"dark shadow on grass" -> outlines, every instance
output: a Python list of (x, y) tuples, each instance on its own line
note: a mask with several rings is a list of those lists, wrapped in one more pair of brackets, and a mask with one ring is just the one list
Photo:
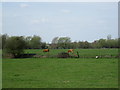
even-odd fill
[(21, 54), (18, 56), (14, 58), (31, 58), (35, 55), (37, 55), (33, 53), (31, 54)]

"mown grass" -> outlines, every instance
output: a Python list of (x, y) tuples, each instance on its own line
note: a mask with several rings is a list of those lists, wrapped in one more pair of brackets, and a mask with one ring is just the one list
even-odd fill
[[(108, 59), (103, 59), (79, 58), (69, 58), (65, 59), (57, 58), (28, 58), (24, 59), (3, 59), (3, 84), (2, 82), (3, 88), (117, 88), (118, 86), (118, 61), (116, 58)], [(34, 50), (39, 53), (41, 51), (39, 50)], [(31, 51), (31, 52), (35, 52), (33, 51)]]

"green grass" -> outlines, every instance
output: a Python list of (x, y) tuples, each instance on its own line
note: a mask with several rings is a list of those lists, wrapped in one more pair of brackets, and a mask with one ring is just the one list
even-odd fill
[(2, 58), (2, 50), (0, 48), (0, 58)]
[[(117, 88), (118, 86), (118, 61), (116, 58), (108, 59), (96, 59), (86, 58), (88, 59), (80, 58), (69, 58), (65, 59), (57, 58), (28, 58), (26, 59), (3, 59), (3, 88)], [(35, 52), (38, 53), (41, 51), (39, 50), (31, 51), (31, 52)], [(82, 53), (82, 50), (79, 51)], [(110, 52), (108, 53), (112, 53), (114, 52)], [(88, 50), (87, 50), (88, 52), (90, 51)], [(94, 51), (93, 51), (94, 53), (96, 52)]]
[(2, 87), (2, 50), (0, 48), (0, 90)]
[[(118, 52), (118, 49), (74, 49), (74, 54), (76, 54), (77, 50), (79, 52), (80, 56), (81, 57), (85, 57), (83, 56), (90, 57), (95, 57), (96, 55), (103, 56), (109, 55), (116, 56), (117, 56)], [(24, 53), (35, 53), (39, 55), (50, 55), (48, 56), (56, 55), (61, 52), (66, 52), (69, 50), (67, 49), (50, 49), (50, 52), (43, 52), (43, 50), (41, 49), (31, 49), (33, 50), (29, 49), (24, 51), (26, 52)]]

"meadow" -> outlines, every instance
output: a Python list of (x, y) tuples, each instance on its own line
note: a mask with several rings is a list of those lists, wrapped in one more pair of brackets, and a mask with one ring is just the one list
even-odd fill
[[(95, 57), (96, 55), (101, 56), (113, 56), (113, 57), (118, 55), (118, 49), (74, 49), (74, 53), (70, 54), (72, 55), (76, 54), (77, 50), (78, 51), (81, 58), (88, 57)], [(28, 49), (24, 51), (26, 52), (24, 53), (34, 53), (40, 55), (47, 55), (52, 56), (56, 55), (61, 52), (66, 52), (70, 49), (50, 49), (50, 52), (46, 53), (45, 51), (44, 53), (42, 49), (34, 49), (30, 50), (32, 49)]]
[[(117, 88), (118, 86), (118, 59), (116, 58), (97, 58), (99, 59), (91, 58), (25, 58), (9, 59), (5, 58), (7, 59), (3, 59), (2, 65), (3, 64), (2, 72), (3, 78), (2, 76), (3, 84), (2, 82), (3, 88)], [(116, 49), (77, 49), (74, 51), (79, 51), (80, 56), (91, 55), (89, 56), (102, 55), (111, 55), (115, 56), (118, 54), (118, 50)], [(47, 55), (45, 54), (53, 55), (57, 55), (55, 54), (63, 51), (67, 51), (67, 49), (58, 49), (60, 50), (54, 49), (56, 50), (52, 50), (48, 53), (43, 53), (42, 50), (25, 50), (26, 53), (34, 53), (42, 55)]]

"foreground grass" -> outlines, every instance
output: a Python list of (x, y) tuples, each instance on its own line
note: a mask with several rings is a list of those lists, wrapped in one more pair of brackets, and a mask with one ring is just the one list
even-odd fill
[(3, 88), (117, 88), (118, 86), (117, 82), (118, 80), (118, 68), (117, 64), (118, 60), (116, 59), (84, 59), (78, 58), (80, 59), (71, 58), (67, 59), (51, 58), (29, 58), (27, 59), (3, 59)]

